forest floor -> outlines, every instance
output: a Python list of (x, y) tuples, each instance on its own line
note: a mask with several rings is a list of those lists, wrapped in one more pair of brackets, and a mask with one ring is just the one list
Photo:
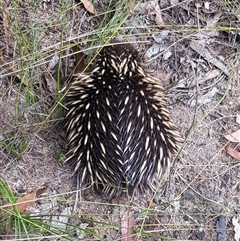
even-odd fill
[[(240, 133), (240, 9), (238, 1), (220, 0), (198, 1), (188, 0), (140, 1), (136, 4), (131, 1), (92, 1), (76, 1), (64, 0), (20, 1), (0, 0), (0, 172), (1, 176), (0, 195), (0, 221), (4, 219), (5, 206), (29, 195), (35, 199), (18, 212), (19, 216), (11, 214), (11, 218), (21, 220), (17, 226), (15, 221), (6, 221), (0, 231), (0, 239), (13, 240), (129, 240), (218, 240), (240, 240), (239, 224), (240, 220), (240, 164), (239, 151)], [(115, 38), (123, 42), (130, 42), (141, 54), (144, 69), (150, 74), (160, 80), (165, 88), (169, 107), (174, 124), (178, 127), (184, 140), (181, 152), (175, 162), (168, 180), (154, 198), (144, 195), (130, 199), (125, 197), (110, 200), (95, 193), (90, 188), (83, 188), (80, 199), (76, 201), (77, 185), (71, 167), (63, 163), (66, 152), (66, 143), (63, 125), (64, 119), (64, 103), (61, 90), (67, 83), (67, 78), (72, 72), (76, 73), (84, 68), (75, 63), (84, 55), (86, 60), (79, 62), (83, 65), (89, 62), (98, 47), (112, 42)], [(8, 190), (16, 199), (12, 200), (2, 191), (4, 182)], [(228, 152), (236, 154), (234, 158), (225, 152), (227, 147)], [(126, 213), (130, 215), (129, 222), (125, 222)], [(124, 229), (133, 236), (127, 238)], [(235, 139), (230, 137), (236, 132)]]

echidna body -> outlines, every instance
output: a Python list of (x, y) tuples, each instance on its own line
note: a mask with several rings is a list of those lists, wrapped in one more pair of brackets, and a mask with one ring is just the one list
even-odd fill
[(143, 192), (150, 189), (155, 190), (155, 180), (159, 180), (163, 172), (168, 169), (172, 155), (178, 148), (180, 137), (172, 124), (166, 104), (163, 88), (156, 79), (145, 74), (138, 60), (138, 53), (129, 45), (116, 45), (103, 48), (97, 58), (94, 70), (88, 75), (81, 75), (71, 86), (67, 95), (67, 135), (69, 147), (66, 161), (74, 164), (74, 171), (80, 174), (81, 183), (91, 183), (97, 190), (101, 189), (110, 194), (115, 194), (117, 190), (125, 188), (130, 195), (136, 192)]

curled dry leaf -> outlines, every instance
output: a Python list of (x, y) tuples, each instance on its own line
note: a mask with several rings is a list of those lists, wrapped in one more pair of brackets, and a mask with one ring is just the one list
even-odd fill
[(234, 149), (228, 146), (226, 146), (225, 149), (226, 153), (233, 157), (235, 159), (239, 161), (240, 161), (240, 153)]
[(81, 0), (82, 3), (87, 11), (95, 15), (97, 14), (96, 10), (93, 5), (93, 2), (90, 0)]
[(53, 70), (55, 68), (59, 61), (59, 57), (56, 53), (49, 62), (48, 64), (48, 68), (51, 70)]
[(236, 131), (237, 132), (232, 133), (229, 135), (225, 135), (224, 137), (228, 140), (232, 142), (239, 143), (240, 141), (240, 129)]
[(148, 59), (159, 53), (161, 50), (162, 52), (162, 48), (160, 44), (153, 44), (146, 52), (144, 57), (146, 58), (144, 59)]
[(47, 73), (43, 74), (43, 81), (45, 89), (49, 92), (50, 92), (52, 97), (54, 98), (54, 97), (57, 93), (57, 85), (56, 81), (53, 76)]

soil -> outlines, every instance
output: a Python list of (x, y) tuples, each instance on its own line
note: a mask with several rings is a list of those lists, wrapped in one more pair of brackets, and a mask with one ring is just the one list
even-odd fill
[[(76, 184), (76, 175), (72, 175), (71, 167), (62, 162), (66, 151), (66, 143), (63, 125), (65, 111), (59, 103), (62, 94), (58, 94), (57, 72), (60, 66), (61, 77), (60, 86), (66, 85), (63, 79), (67, 77), (76, 64), (76, 59), (80, 57), (74, 54), (70, 44), (86, 40), (86, 44), (81, 44), (77, 47), (90, 57), (92, 47), (87, 40), (95, 34), (97, 22), (103, 18), (97, 19), (80, 4), (72, 7), (72, 1), (67, 1), (65, 6), (56, 0), (39, 2), (36, 6), (27, 1), (18, 5), (19, 16), (12, 16), (13, 20), (17, 17), (24, 34), (30, 38), (32, 33), (26, 31), (35, 27), (39, 42), (35, 51), (39, 51), (38, 59), (31, 60), (26, 52), (14, 49), (19, 40), (14, 34), (10, 21), (0, 16), (0, 25), (9, 27), (0, 29), (0, 114), (0, 173), (17, 196), (23, 196), (35, 190), (43, 188), (36, 201), (26, 211), (32, 214), (47, 214), (49, 224), (53, 227), (63, 223), (63, 229), (68, 230), (64, 222), (81, 228), (72, 232), (71, 240), (120, 240), (124, 214), (130, 209), (133, 213), (136, 224), (133, 231), (140, 235), (137, 240), (236, 240), (232, 218), (238, 216), (240, 208), (239, 198), (240, 194), (240, 163), (225, 152), (225, 147), (230, 146), (239, 151), (239, 143), (230, 143), (224, 136), (239, 130), (240, 90), (240, 64), (239, 60), (240, 38), (239, 5), (233, 2), (226, 5), (227, 1), (210, 0), (203, 3), (195, 1), (161, 1), (161, 5), (154, 1), (143, 2), (130, 11), (119, 32), (118, 40), (130, 42), (142, 54), (144, 69), (155, 77), (159, 78), (165, 88), (169, 106), (173, 120), (185, 141), (172, 169), (169, 177), (153, 200), (147, 194), (129, 199), (124, 197), (111, 200), (97, 194), (90, 188), (83, 187), (79, 200), (75, 204), (75, 196), (78, 192)], [(106, 11), (106, 6), (100, 1), (96, 1), (95, 8), (100, 15)], [(19, 60), (26, 56), (28, 60), (24, 60), (30, 70), (22, 71)], [(0, 6), (4, 6), (6, 13), (10, 13), (12, 3), (0, 1)], [(63, 222), (60, 218), (65, 215), (69, 217)], [(115, 13), (110, 13), (107, 18), (112, 19)], [(62, 56), (62, 62), (59, 64), (57, 56)], [(62, 38), (62, 24), (66, 24)], [(44, 240), (37, 236), (34, 240)], [(223, 230), (218, 229), (222, 224)], [(67, 10), (61, 11), (64, 6)]]

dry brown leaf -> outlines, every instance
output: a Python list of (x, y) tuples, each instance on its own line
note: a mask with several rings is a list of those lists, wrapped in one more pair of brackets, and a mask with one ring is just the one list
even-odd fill
[(229, 135), (225, 135), (224, 137), (228, 140), (232, 142), (239, 143), (240, 141), (240, 129), (236, 131), (237, 132), (232, 133)]
[(154, 11), (156, 15), (155, 20), (155, 22), (159, 25), (164, 26), (165, 25), (164, 21), (162, 17), (161, 10), (159, 4), (156, 4)]
[[(218, 69), (214, 69), (210, 71), (205, 73), (204, 76), (203, 76), (198, 79), (197, 80), (197, 84), (199, 85), (204, 83), (208, 80), (210, 80), (214, 78), (215, 78), (220, 75), (220, 71)], [(192, 85), (193, 87), (193, 84)]]
[(215, 66), (221, 70), (228, 76), (230, 75), (230, 73), (228, 69), (228, 66), (224, 64), (218, 60), (217, 56), (213, 55), (212, 52), (215, 52), (203, 47), (200, 41), (198, 41), (192, 40), (190, 43), (190, 47), (201, 56)]
[(76, 66), (74, 69), (74, 74), (79, 73), (81, 73), (83, 71), (84, 67), (84, 55), (81, 51), (80, 53), (79, 50), (77, 46), (74, 46), (72, 47), (74, 54), (75, 52)]
[(135, 218), (133, 216), (133, 211), (131, 211), (128, 209), (124, 214), (121, 223), (121, 241), (134, 241), (134, 239), (133, 234), (134, 234), (133, 230), (136, 224), (135, 222)]
[(52, 97), (54, 98), (54, 97), (57, 93), (57, 85), (56, 81), (53, 76), (47, 73), (45, 73), (44, 75), (43, 73), (43, 77), (45, 88), (48, 89), (46, 90), (50, 92)]
[(56, 53), (51, 59), (48, 64), (48, 69), (52, 71), (53, 70), (54, 70), (56, 66), (59, 62), (59, 57)]
[(228, 146), (226, 146), (225, 149), (226, 153), (228, 154), (235, 159), (239, 161), (240, 161), (240, 153), (234, 149)]
[(95, 9), (91, 0), (81, 0), (82, 3), (87, 11), (95, 15), (97, 15), (96, 9)]
[[(23, 197), (19, 198), (16, 203), (16, 207), (19, 212), (21, 213), (25, 211), (32, 203), (34, 199), (35, 199), (37, 194), (37, 190), (30, 193), (28, 194)], [(13, 206), (12, 204), (10, 205), (4, 205), (3, 210), (5, 210), (5, 212), (1, 212), (0, 214), (0, 218), (5, 214), (10, 217)], [(3, 230), (5, 235), (10, 235), (8, 234), (13, 233), (12, 225), (10, 221), (8, 224), (7, 222), (3, 228)]]
[(154, 207), (154, 203), (153, 200), (148, 200), (147, 203), (148, 203), (148, 207)]
[(37, 191), (38, 190), (34, 191), (28, 194), (23, 197), (19, 198), (16, 203), (17, 208), (20, 213), (24, 212), (32, 203), (36, 197)]
[[(17, 210), (21, 213), (25, 211), (33, 202), (36, 197), (40, 195), (40, 194), (46, 187), (46, 185), (44, 185), (42, 186), (36, 190), (28, 194), (23, 197), (19, 198), (16, 202), (16, 206)], [(12, 212), (13, 208), (13, 204), (8, 204), (1, 207), (2, 209), (0, 213), (0, 220), (3, 215), (7, 215), (7, 218), (8, 216), (10, 221), (11, 219), (10, 219)], [(3, 233), (6, 235), (13, 234), (12, 224), (11, 222), (7, 222), (3, 228)], [(11, 188), (9, 185), (8, 187), (11, 192)]]

